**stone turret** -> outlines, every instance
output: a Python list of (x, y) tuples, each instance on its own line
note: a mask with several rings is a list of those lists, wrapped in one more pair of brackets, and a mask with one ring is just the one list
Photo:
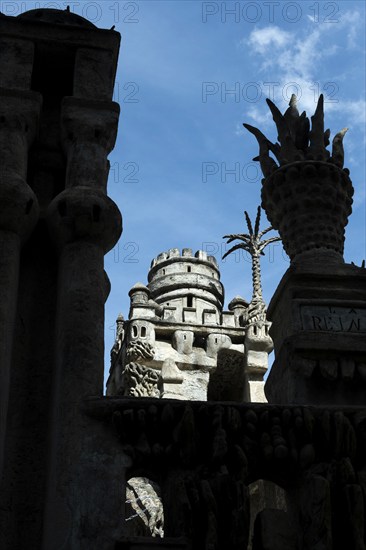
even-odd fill
[(235, 326), (240, 327), (244, 327), (246, 323), (248, 315), (248, 309), (249, 303), (245, 299), (240, 296), (235, 296), (228, 305), (228, 309), (234, 313)]
[[(130, 311), (122, 348), (117, 340), (112, 349), (120, 349), (119, 353), (112, 355), (110, 374), (107, 384), (107, 395), (144, 395), (168, 397), (206, 400), (209, 385), (209, 399), (214, 400), (224, 399), (241, 400), (264, 400), (262, 378), (267, 366), (268, 353), (259, 375), (253, 376), (253, 368), (247, 369), (250, 345), (244, 346), (248, 304), (243, 298), (237, 297), (229, 304), (229, 311), (223, 311), (224, 288), (220, 280), (220, 273), (216, 259), (203, 251), (192, 252), (190, 248), (178, 249), (174, 248), (157, 256), (151, 263), (147, 287), (141, 283), (135, 284), (130, 291)], [(140, 353), (136, 358), (137, 364), (131, 364), (131, 353), (138, 349)], [(252, 396), (252, 385), (255, 392)]]
[(197, 251), (194, 256), (191, 249), (185, 248), (182, 253), (177, 249), (170, 249), (167, 253), (163, 253), (153, 260), (148, 276), (148, 285), (152, 298), (158, 303), (170, 309), (169, 311), (176, 321), (189, 322), (201, 324), (219, 324), (224, 300), (224, 289), (220, 279), (220, 275), (216, 259), (203, 251)]

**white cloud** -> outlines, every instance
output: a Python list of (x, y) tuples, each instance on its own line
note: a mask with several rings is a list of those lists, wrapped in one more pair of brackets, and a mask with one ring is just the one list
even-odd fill
[(271, 114), (269, 110), (263, 110), (262, 105), (258, 106), (253, 104), (249, 109), (247, 109), (245, 114), (251, 118), (259, 127), (267, 127), (272, 126), (272, 118)]
[(335, 104), (335, 109), (338, 110), (347, 115), (349, 122), (349, 126), (356, 125), (360, 125), (364, 126), (366, 122), (366, 104), (365, 100), (361, 99), (360, 100), (350, 101), (345, 100)]
[[(320, 92), (324, 94), (327, 113), (334, 112), (342, 112), (350, 125), (365, 126), (365, 100), (340, 100), (338, 83), (326, 81), (319, 82), (319, 75), (325, 74), (323, 68), (331, 66), (337, 67), (335, 55), (340, 52), (341, 47), (338, 41), (333, 40), (334, 33), (342, 32), (345, 37), (344, 47), (351, 48), (356, 47), (356, 39), (359, 38), (360, 26), (362, 19), (361, 14), (356, 11), (343, 13), (337, 24), (314, 24), (306, 27), (302, 33), (293, 33), (285, 31), (276, 26), (269, 26), (253, 30), (244, 44), (250, 47), (251, 53), (260, 57), (259, 71), (267, 76), (263, 79), (263, 92), (270, 91), (265, 86), (265, 82), (270, 80), (270, 74), (276, 74), (276, 80), (272, 89), (272, 94), (265, 94), (276, 102), (279, 108), (286, 108), (292, 92), (298, 96), (300, 111), (306, 110), (308, 116), (313, 115)], [(244, 114), (259, 125), (264, 126), (268, 125), (269, 119), (255, 106), (250, 106)]]
[(256, 52), (263, 55), (273, 48), (282, 48), (288, 45), (292, 38), (292, 33), (283, 30), (276, 26), (270, 26), (260, 29), (256, 29), (251, 33), (247, 42), (253, 49)]
[(338, 30), (341, 28), (346, 28), (347, 32), (347, 48), (352, 49), (359, 47), (360, 41), (360, 33), (364, 33), (364, 16), (357, 11), (347, 11), (349, 12), (344, 12), (340, 18), (338, 25), (339, 25)]

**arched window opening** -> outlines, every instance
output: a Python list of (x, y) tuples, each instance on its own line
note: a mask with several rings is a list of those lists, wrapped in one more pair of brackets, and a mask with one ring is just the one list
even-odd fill
[(188, 295), (187, 298), (187, 307), (192, 308), (193, 306), (193, 297), (192, 295)]
[(187, 272), (189, 272), (190, 274), (191, 270), (191, 266), (187, 266)]
[(246, 550), (253, 550), (254, 546), (253, 545), (253, 539), (255, 535), (254, 528), (255, 521), (258, 514), (265, 510), (280, 510), (287, 513), (287, 497), (286, 492), (283, 488), (272, 482), (264, 479), (259, 479), (249, 485), (250, 509), (250, 531), (248, 549)]
[(132, 335), (135, 339), (138, 335), (138, 331), (136, 326), (134, 324), (132, 327)]
[(146, 337), (146, 328), (147, 327), (143, 326), (141, 328), (141, 337), (144, 338)]
[(151, 537), (164, 538), (164, 513), (160, 487), (157, 483), (145, 477), (133, 477), (128, 480), (126, 487), (125, 514), (125, 527), (126, 535), (132, 537)]

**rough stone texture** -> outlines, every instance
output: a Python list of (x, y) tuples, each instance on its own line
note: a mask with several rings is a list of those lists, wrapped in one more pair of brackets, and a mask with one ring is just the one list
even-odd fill
[(258, 514), (255, 522), (254, 531), (254, 535), (253, 550), (296, 550), (298, 549), (296, 532), (291, 524), (287, 513), (281, 510), (271, 509), (266, 509)]
[[(304, 550), (325, 549), (363, 548), (365, 544), (365, 520), (362, 495), (365, 488), (366, 448), (365, 444), (366, 416), (364, 408), (336, 408), (289, 406), (277, 406), (265, 404), (203, 403), (156, 400), (141, 399), (124, 402), (116, 398), (103, 398), (89, 403), (90, 413), (104, 422), (111, 419), (122, 448), (132, 459), (127, 475), (133, 477), (135, 472), (157, 480), (162, 491), (165, 531), (168, 537), (184, 537), (190, 541), (192, 550), (214, 547), (241, 550), (249, 545), (250, 522), (260, 514), (254, 533), (253, 548), (300, 548)], [(260, 500), (253, 493), (253, 484), (264, 487)]]
[(125, 367), (123, 373), (123, 383), (124, 395), (129, 396), (139, 397), (143, 396), (148, 397), (159, 397), (160, 393), (158, 389), (159, 374), (154, 370), (137, 363), (130, 362)]
[[(199, 250), (194, 256), (189, 248), (181, 252), (177, 249), (172, 249), (154, 259), (148, 277), (148, 287), (138, 282), (129, 292), (131, 302), (128, 322), (123, 322), (123, 339), (117, 322), (116, 342), (112, 348), (110, 374), (107, 384), (107, 395), (125, 394), (123, 374), (129, 361), (128, 350), (134, 341), (151, 346), (153, 355), (144, 357), (141, 361), (145, 367), (161, 373), (166, 360), (174, 364), (179, 373), (179, 383), (168, 382), (161, 376), (159, 385), (162, 397), (206, 401), (210, 377), (215, 376), (215, 391), (209, 391), (210, 399), (224, 399), (237, 401), (250, 400), (250, 395), (265, 402), (264, 390), (259, 391), (268, 363), (268, 354), (271, 350), (271, 340), (261, 318), (256, 315), (257, 309), (252, 306), (251, 325), (247, 317), (248, 303), (238, 296), (229, 304), (229, 311), (223, 311), (223, 290), (216, 259)], [(223, 350), (231, 351), (232, 364), (225, 360), (225, 366), (220, 358)], [(251, 335), (254, 326), (259, 328), (255, 336)], [(216, 377), (216, 369), (226, 371)], [(250, 393), (252, 381), (256, 387)], [(219, 389), (218, 383), (226, 385)]]
[(135, 477), (128, 480), (126, 487), (126, 513), (125, 517), (126, 525), (126, 535), (137, 536), (143, 535), (147, 536), (164, 538), (164, 519), (163, 508), (160, 489), (158, 485), (147, 478), (141, 477)]
[(207, 394), (208, 401), (232, 401), (246, 402), (250, 401), (250, 389), (248, 379), (248, 375), (244, 369), (244, 359), (242, 353), (235, 350), (225, 349), (219, 351), (217, 358), (217, 367), (213, 372), (210, 377)]
[(342, 264), (326, 267), (322, 264), (317, 266), (292, 265), (286, 273), (269, 305), (268, 314), (272, 322), (271, 335), (275, 345), (275, 360), (265, 385), (265, 391), (269, 401), (277, 403), (325, 404), (355, 404), (364, 405), (366, 388), (365, 384), (364, 367), (366, 360), (365, 336), (366, 332), (366, 270), (352, 265)]
[[(53, 548), (90, 548), (91, 541), (99, 548), (110, 548), (122, 529), (111, 509), (122, 509), (119, 487), (123, 484), (126, 458), (111, 451), (110, 432), (82, 412), (81, 400), (90, 395), (102, 395), (104, 358), (104, 303), (109, 291), (109, 283), (103, 268), (103, 254), (113, 246), (121, 231), (121, 219), (118, 209), (106, 195), (105, 186), (109, 168), (107, 158), (115, 141), (119, 107), (111, 101), (119, 43), (119, 33), (101, 30), (67, 10), (33, 10), (18, 17), (0, 16), (0, 165), (0, 281), (1, 285), (0, 320), (4, 329), (0, 335), (1, 366), (0, 394), (1, 409), (0, 438), (1, 458), (0, 546), (6, 550)], [(92, 64), (100, 66), (110, 76), (99, 90), (96, 81), (82, 82), (93, 73)], [(78, 49), (83, 49), (82, 71), (77, 69)], [(98, 502), (97, 494), (110, 494), (108, 502)]]
[[(274, 483), (263, 479), (259, 479), (249, 485), (250, 503), (250, 529), (248, 550), (253, 550), (254, 527), (258, 514), (269, 509), (270, 510), (278, 510), (287, 512), (286, 491)], [(262, 527), (257, 528), (258, 536), (261, 537)], [(258, 545), (258, 540), (256, 542)]]
[(291, 260), (306, 252), (310, 258), (310, 250), (314, 256), (327, 255), (331, 259), (334, 251), (334, 258), (342, 259), (344, 244), (344, 228), (347, 223), (347, 219), (351, 212), (353, 189), (348, 173), (331, 164), (318, 161), (307, 161), (284, 166), (267, 179), (262, 189), (262, 199), (268, 218), (281, 235), (284, 248)]

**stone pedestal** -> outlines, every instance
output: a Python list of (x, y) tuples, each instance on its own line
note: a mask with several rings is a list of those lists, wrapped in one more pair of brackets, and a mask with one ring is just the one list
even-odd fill
[(366, 269), (347, 264), (319, 265), (293, 264), (284, 276), (269, 306), (268, 315), (272, 322), (271, 335), (274, 342), (275, 360), (265, 386), (265, 391), (268, 401), (272, 403), (351, 405), (364, 405), (366, 397)]

